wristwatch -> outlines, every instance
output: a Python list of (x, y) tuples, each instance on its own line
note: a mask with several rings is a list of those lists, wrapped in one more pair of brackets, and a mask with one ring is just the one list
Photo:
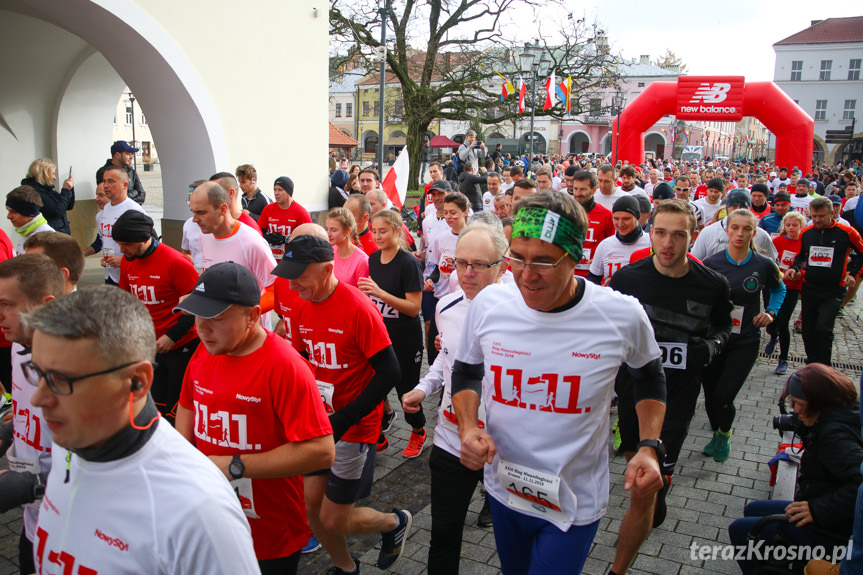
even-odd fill
[(245, 470), (245, 466), (241, 460), (241, 456), (239, 455), (234, 455), (232, 459), (228, 469), (232, 479), (237, 480), (242, 478)]
[(660, 465), (664, 464), (666, 457), (666, 449), (661, 439), (647, 439), (639, 442), (636, 446), (636, 451), (637, 451), (646, 446), (652, 447), (656, 452), (657, 458)]

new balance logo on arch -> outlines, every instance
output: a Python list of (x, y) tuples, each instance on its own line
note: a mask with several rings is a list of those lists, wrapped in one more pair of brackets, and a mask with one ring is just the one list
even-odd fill
[(708, 103), (717, 103), (725, 101), (731, 88), (731, 84), (718, 82), (714, 83), (709, 83), (705, 82), (700, 84), (689, 103), (697, 103), (701, 102)]

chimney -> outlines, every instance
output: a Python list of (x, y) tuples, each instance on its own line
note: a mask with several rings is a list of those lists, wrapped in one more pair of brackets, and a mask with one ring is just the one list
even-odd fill
[(598, 53), (603, 54), (608, 54), (609, 50), (609, 42), (607, 36), (601, 35), (596, 38), (595, 41)]
[(649, 65), (650, 63), (650, 56), (648, 55), (641, 55), (640, 58), (640, 64), (645, 65)]
[(814, 26), (824, 21), (822, 20), (811, 20), (810, 28), (812, 26)]

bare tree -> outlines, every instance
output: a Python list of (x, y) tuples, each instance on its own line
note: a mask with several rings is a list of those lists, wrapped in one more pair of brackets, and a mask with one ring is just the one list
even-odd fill
[(664, 68), (672, 68), (676, 66), (681, 75), (687, 73), (687, 66), (683, 61), (681, 57), (677, 56), (674, 52), (669, 49), (667, 49), (664, 55), (661, 56), (654, 61), (654, 65)]
[[(431, 122), (438, 119), (477, 121), (487, 125), (500, 123), (517, 117), (517, 96), (500, 101), (500, 81), (494, 71), (502, 72), (516, 84), (521, 47), (502, 33), (503, 18), (509, 9), (528, 8), (548, 10), (549, 2), (545, 0), (400, 0), (396, 8), (390, 7), (390, 0), (383, 11), (371, 0), (330, 0), (330, 35), (335, 50), (343, 60), (363, 60), (367, 70), (377, 69), (379, 61), (381, 14), (385, 15), (388, 39), (385, 54), (387, 82), (398, 81), (405, 108), (402, 121), (407, 128), (407, 146), (411, 161), (409, 189), (417, 188), (423, 142)], [(570, 17), (554, 24), (555, 38), (538, 38), (537, 43), (551, 60), (551, 68), (561, 77), (572, 76), (571, 115), (581, 113), (590, 90), (616, 83), (619, 59), (608, 51), (604, 33), (598, 25)], [(537, 109), (537, 115), (564, 116), (563, 106), (558, 104), (546, 112)], [(412, 45), (425, 47), (423, 51), (412, 49)]]

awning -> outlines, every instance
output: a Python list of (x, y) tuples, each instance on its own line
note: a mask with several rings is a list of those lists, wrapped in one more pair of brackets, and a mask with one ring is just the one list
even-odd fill
[(460, 145), (456, 142), (445, 136), (439, 135), (432, 138), (427, 145), (427, 147), (432, 148), (458, 148)]

